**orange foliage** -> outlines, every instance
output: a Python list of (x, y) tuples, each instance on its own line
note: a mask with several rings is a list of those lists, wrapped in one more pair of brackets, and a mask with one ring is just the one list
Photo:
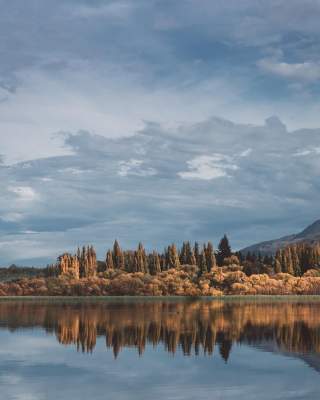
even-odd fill
[(179, 296), (219, 296), (223, 294), (230, 295), (283, 295), (294, 294), (299, 295), (320, 294), (320, 278), (318, 272), (314, 270), (306, 273), (301, 277), (295, 277), (287, 273), (279, 273), (272, 276), (265, 274), (255, 274), (248, 276), (242, 271), (240, 265), (237, 270), (232, 266), (231, 271), (226, 267), (213, 267), (210, 272), (199, 274), (196, 268), (187, 266), (160, 272), (156, 275), (140, 272), (129, 273), (122, 270), (104, 272), (95, 277), (77, 279), (71, 276), (66, 276), (42, 278), (22, 279), (11, 282), (0, 283), (0, 296), (102, 296), (111, 295), (166, 296), (174, 295)]

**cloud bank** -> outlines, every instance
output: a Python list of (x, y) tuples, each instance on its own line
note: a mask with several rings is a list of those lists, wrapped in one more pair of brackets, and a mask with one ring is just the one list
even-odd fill
[(318, 217), (319, 134), (320, 54), (319, 0), (272, 0), (264, 2), (254, 0), (204, 1), (187, 0), (182, 2), (147, 0), (93, 0), (19, 1), (1, 2), (0, 27), (0, 177), (0, 264), (14, 261), (40, 264), (53, 259), (60, 252), (91, 241), (98, 246), (99, 257), (115, 237), (130, 247), (142, 239), (150, 247), (160, 247), (171, 240), (196, 239), (217, 241), (224, 232), (231, 233), (235, 248), (298, 230)]
[(303, 130), (289, 131), (277, 117), (270, 117), (263, 125), (239, 124), (218, 118), (212, 118), (193, 124), (185, 124), (171, 130), (148, 122), (141, 131), (131, 136), (115, 139), (83, 132), (61, 134), (70, 154), (1, 166), (0, 227), (2, 260), (39, 263), (53, 259), (57, 254), (91, 241), (97, 246), (99, 256), (104, 258), (104, 251), (116, 237), (126, 246), (135, 246), (140, 239), (150, 248), (160, 248), (171, 241), (212, 239), (216, 243), (224, 232), (231, 234), (232, 244), (238, 248), (254, 241), (300, 229), (317, 214), (319, 193), (318, 177), (320, 165), (319, 153), (320, 141), (320, 130)]

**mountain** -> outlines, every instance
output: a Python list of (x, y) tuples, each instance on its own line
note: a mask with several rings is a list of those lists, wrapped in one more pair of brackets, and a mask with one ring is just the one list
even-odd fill
[(245, 254), (249, 252), (257, 254), (260, 253), (263, 255), (269, 255), (274, 254), (278, 249), (297, 242), (301, 242), (312, 243), (320, 241), (320, 220), (317, 220), (312, 224), (299, 233), (290, 235), (277, 239), (261, 242), (247, 247), (239, 251)]

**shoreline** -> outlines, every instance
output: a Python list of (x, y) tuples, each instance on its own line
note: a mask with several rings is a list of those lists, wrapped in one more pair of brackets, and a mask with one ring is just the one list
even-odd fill
[(61, 301), (68, 302), (118, 302), (159, 301), (179, 301), (183, 302), (188, 301), (254, 301), (297, 301), (295, 302), (311, 301), (320, 302), (320, 295), (297, 295), (293, 294), (291, 295), (233, 295), (211, 296), (149, 296), (137, 295), (93, 296), (0, 296), (0, 302), (13, 301), (42, 301), (57, 302)]

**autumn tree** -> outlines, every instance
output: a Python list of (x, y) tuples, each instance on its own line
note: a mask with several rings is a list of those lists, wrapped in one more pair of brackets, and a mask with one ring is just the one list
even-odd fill
[(124, 269), (124, 256), (122, 251), (117, 240), (115, 240), (113, 248), (113, 260), (114, 268), (117, 269)]
[(161, 272), (161, 267), (159, 254), (155, 251), (153, 251), (153, 253), (149, 255), (149, 270), (151, 275), (156, 275)]
[(113, 270), (114, 268), (113, 258), (111, 250), (108, 250), (108, 251), (106, 255), (106, 270)]
[(68, 253), (64, 253), (64, 254), (58, 257), (58, 263), (57, 268), (58, 266), (59, 275), (60, 275), (72, 278), (79, 279), (80, 273), (80, 266), (78, 258), (76, 255), (72, 256), (72, 255)]
[(198, 264), (199, 266), (200, 256), (200, 250), (199, 243), (197, 242), (195, 242), (194, 247), (194, 254), (197, 266)]
[(204, 247), (204, 251), (206, 259), (206, 264), (209, 271), (216, 266), (216, 259), (213, 246), (211, 242), (209, 242), (208, 241), (207, 246)]
[(180, 266), (180, 262), (178, 252), (175, 244), (170, 245), (172, 246), (168, 246), (167, 253), (166, 257), (167, 261), (168, 268), (179, 268)]
[(93, 247), (94, 246), (87, 246), (86, 248), (84, 245), (81, 252), (78, 251), (78, 256), (80, 267), (80, 277), (83, 278), (92, 277), (96, 276), (97, 270), (97, 262), (96, 253)]

